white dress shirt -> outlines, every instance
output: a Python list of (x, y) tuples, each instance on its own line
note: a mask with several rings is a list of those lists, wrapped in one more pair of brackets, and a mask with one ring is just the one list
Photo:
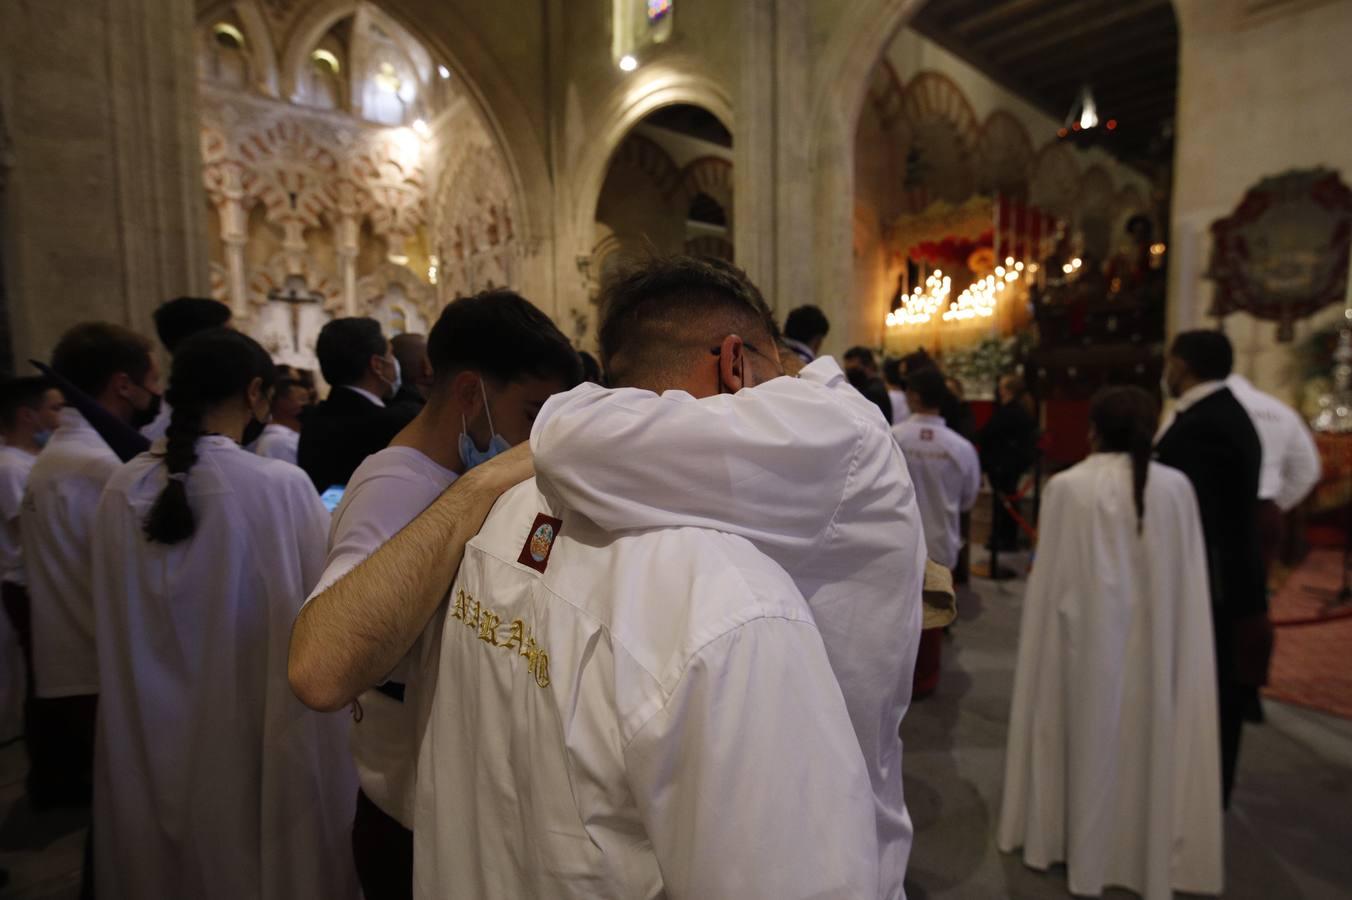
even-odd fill
[(37, 456), (20, 448), (0, 445), (0, 580), (25, 587), (27, 581), (22, 559), (22, 546), (20, 530), (20, 513), (27, 482)]
[(429, 900), (496, 898), (726, 900), (855, 900), (877, 894), (877, 854), (869, 779), (813, 615), (787, 574), (742, 538), (708, 529), (668, 528), (614, 537), (546, 500), (531, 480), (505, 494), (467, 548), (451, 596), (418, 648), (427, 664), (416, 680), (427, 725), (419, 752), (415, 815), (415, 896)]
[[(355, 471), (333, 516), (326, 566), (311, 599), (356, 567), (424, 510), (456, 479), (456, 473), (444, 468), (413, 448), (398, 446), (386, 448), (367, 458)], [(363, 713), (360, 721), (354, 722), (350, 735), (350, 745), (363, 791), (378, 808), (410, 829), (413, 825), (413, 788), (416, 764), (416, 742), (413, 699), (407, 692), (403, 702), (373, 689), (357, 698)]]
[(893, 427), (892, 432), (905, 457), (915, 490), (930, 559), (950, 569), (956, 566), (962, 543), (960, 513), (970, 510), (976, 502), (981, 483), (981, 469), (977, 452), (972, 444), (947, 426), (944, 419), (937, 415), (914, 414), (904, 422)]
[(36, 695), (47, 698), (98, 693), (98, 668), (95, 645), (93, 596), (91, 582), (91, 535), (97, 503), (107, 481), (123, 463), (80, 412), (67, 406), (60, 414), (60, 426), (36, 460), (30, 475), (21, 515), (22, 540), (31, 596)]
[(387, 405), (384, 399), (369, 391), (353, 385), (338, 386), (343, 389), (350, 390), (358, 394), (377, 406), (383, 408)]
[(811, 608), (844, 697), (873, 785), (880, 864), (880, 897), (900, 898), (913, 830), (903, 797), (900, 725), (910, 701), (914, 665), (922, 624), (922, 588), (926, 551), (913, 487), (902, 454), (878, 408), (851, 387), (834, 359), (824, 356), (805, 367), (797, 378), (781, 377), (741, 391), (697, 400), (683, 391), (608, 390), (589, 384), (550, 398), (537, 417), (531, 439), (541, 490), (612, 533), (652, 527), (703, 526), (742, 536), (787, 570)]
[(892, 408), (892, 421), (894, 425), (899, 424), (909, 417), (911, 413), (905, 391), (888, 388), (888, 394)]
[(1234, 374), (1225, 382), (1248, 413), (1258, 434), (1262, 448), (1259, 499), (1273, 501), (1285, 512), (1300, 504), (1315, 486), (1321, 476), (1321, 461), (1310, 428), (1295, 410), (1275, 397), (1260, 391), (1241, 375)]

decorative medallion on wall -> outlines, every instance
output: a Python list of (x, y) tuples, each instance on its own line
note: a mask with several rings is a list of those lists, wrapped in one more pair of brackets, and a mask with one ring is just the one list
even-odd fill
[(1207, 276), (1217, 283), (1211, 315), (1221, 317), (1240, 310), (1278, 324), (1278, 341), (1291, 341), (1294, 321), (1345, 299), (1350, 245), (1352, 238), (1352, 191), (1332, 169), (1293, 170), (1264, 180), (1249, 190), (1233, 214), (1212, 224), (1213, 252)]

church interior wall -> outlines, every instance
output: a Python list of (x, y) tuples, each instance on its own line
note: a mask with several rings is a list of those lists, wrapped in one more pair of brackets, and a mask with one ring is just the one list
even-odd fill
[[(990, 162), (979, 135), (998, 114), (1006, 133), (1026, 132), (1032, 148), (1029, 196), (1048, 205), (1093, 202), (1095, 233), (1120, 233), (1125, 208), (1153, 204), (1153, 185), (1098, 151), (1070, 151), (1078, 179), (1065, 178), (1067, 155), (1047, 145), (1057, 122), (903, 26), (919, 0), (875, 0), (797, 5), (771, 0), (678, 0), (663, 38), (636, 44), (637, 72), (619, 69), (612, 23), (625, 0), (559, 5), (382, 0), (375, 6), (344, 0), (198, 0), (195, 20), (170, 0), (116, 0), (105, 7), (42, 6), (4, 0), (6, 17), (0, 101), (14, 148), (5, 201), (9, 228), (6, 269), (15, 356), (44, 355), (62, 330), (82, 318), (107, 318), (149, 330), (149, 311), (165, 296), (219, 289), (224, 246), (235, 237), (201, 196), (199, 128), (213, 113), (185, 73), (199, 66), (203, 22), (225, 15), (263, 52), (235, 75), (254, 105), (284, 107), (297, 91), (310, 99), (298, 117), (321, 123), (360, 97), (351, 79), (326, 80), (292, 64), (310, 35), (350, 73), (361, 63), (324, 29), (336, 16), (365, 7), (413, 35), (426, 59), (409, 58), (413, 68), (444, 60), (453, 71), (454, 97), (429, 118), (428, 146), (462, 148), (465, 155), (423, 168), (422, 205), (411, 224), (364, 215), (345, 239), (333, 210), (320, 209), (303, 229), (316, 267), (331, 270), (356, 241), (354, 284), (338, 279), (325, 289), (349, 297), (379, 281), (393, 254), (420, 279), (432, 304), (461, 290), (505, 277), (578, 336), (595, 326), (596, 248), (621, 243), (615, 224), (596, 221), (614, 152), (651, 110), (674, 103), (700, 104), (724, 121), (735, 135), (729, 201), (740, 225), (727, 239), (780, 313), (801, 302), (819, 302), (836, 324), (826, 349), (878, 342), (888, 269), (877, 252), (884, 220), (896, 207), (897, 159), (889, 156), (867, 98), (872, 69), (886, 57), (903, 88), (930, 72), (954, 82), (978, 125), (974, 162)], [(1210, 221), (1231, 211), (1248, 185), (1287, 168), (1320, 164), (1352, 171), (1345, 87), (1352, 77), (1338, 38), (1352, 29), (1352, 7), (1342, 1), (1290, 0), (1262, 6), (1179, 0), (1181, 64), (1170, 302), (1172, 329), (1208, 322), (1209, 286), (1204, 279)], [(1269, 387), (1285, 384), (1290, 353), (1273, 342), (1274, 326), (1234, 316), (1226, 326), (1239, 345), (1241, 368)], [(254, 207), (235, 226), (245, 231), (245, 266), (262, 269), (285, 250), (285, 227)], [(446, 240), (459, 216), (481, 239)], [(675, 143), (669, 152), (680, 170), (697, 149)], [(492, 196), (457, 189), (476, 180), (492, 183)], [(512, 250), (481, 252), (491, 232)], [(1297, 327), (1297, 340), (1325, 321), (1333, 312)]]
[[(1352, 83), (1352, 56), (1346, 49), (1352, 30), (1352, 3), (1286, 1), (1265, 15), (1244, 11), (1257, 4), (1217, 4), (1201, 0), (1179, 1), (1181, 38), (1178, 133), (1175, 156), (1169, 311), (1171, 331), (1216, 325), (1209, 315), (1212, 285), (1204, 276), (1210, 252), (1210, 223), (1233, 213), (1247, 190), (1263, 178), (1294, 169), (1324, 167), (1338, 170), (1344, 182), (1352, 183), (1352, 119), (1348, 88)], [(1227, 318), (1223, 327), (1236, 346), (1238, 368), (1260, 386), (1294, 400), (1299, 378), (1289, 345), (1276, 342), (1276, 325), (1239, 312)], [(1295, 344), (1341, 317), (1342, 307), (1336, 305), (1295, 324)]]

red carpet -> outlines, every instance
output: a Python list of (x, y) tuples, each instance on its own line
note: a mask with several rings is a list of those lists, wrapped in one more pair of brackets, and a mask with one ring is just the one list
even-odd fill
[(1342, 549), (1315, 549), (1299, 568), (1293, 571), (1271, 601), (1271, 616), (1276, 628), (1276, 644), (1266, 696), (1352, 719), (1352, 619), (1346, 606), (1331, 618), (1323, 607), (1341, 586)]

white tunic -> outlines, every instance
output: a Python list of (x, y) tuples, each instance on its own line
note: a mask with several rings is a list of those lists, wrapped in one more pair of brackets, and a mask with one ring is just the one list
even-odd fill
[(22, 539), (31, 600), (36, 694), (42, 698), (98, 694), (99, 685), (94, 633), (94, 611), (91, 582), (91, 532), (97, 503), (107, 481), (123, 463), (79, 412), (68, 406), (60, 412), (60, 425), (31, 470), (21, 516)]
[(267, 424), (259, 437), (249, 449), (263, 457), (283, 460), (293, 465), (297, 464), (299, 433), (282, 425)]
[[(334, 514), (325, 569), (311, 599), (354, 568), (395, 535), (455, 481), (455, 473), (440, 466), (419, 451), (396, 445), (369, 456), (355, 471)], [(412, 828), (413, 787), (416, 765), (416, 746), (413, 686), (408, 686), (404, 703), (373, 689), (358, 697), (363, 717), (352, 725), (350, 744), (362, 789), (375, 805), (406, 827)]]
[(1195, 495), (1185, 475), (1153, 462), (1148, 471), (1143, 534), (1139, 535), (1126, 454), (1097, 454), (1049, 481), (1044, 494), (1038, 554), (1024, 601), (998, 838), (1002, 852), (1023, 846), (1024, 862), (1040, 870), (1065, 860), (1072, 894), (1097, 896), (1109, 885), (1125, 886), (1152, 900), (1168, 900), (1174, 890), (1218, 895), (1222, 887), (1222, 825), (1215, 667), (1204, 539)]
[(731, 900), (868, 897), (877, 891), (877, 857), (869, 779), (811, 613), (786, 574), (741, 538), (704, 529), (665, 529), (613, 538), (546, 501), (531, 480), (504, 495), (467, 549), (448, 606), (428, 630), (422, 678), (435, 680), (434, 691), (418, 691), (431, 705), (419, 756), (415, 824), (415, 895), (426, 900), (632, 900), (636, 898)]
[(101, 900), (180, 897), (223, 900), (357, 897), (350, 844), (357, 781), (346, 747), (348, 713), (313, 713), (294, 697), (287, 682), (288, 636), (302, 600), (322, 570), (328, 516), (305, 474), (295, 467), (248, 453), (226, 437), (201, 437), (187, 487), (198, 528), (189, 540), (170, 546), (148, 542), (142, 523), (167, 481), (163, 459), (147, 453), (135, 458), (113, 477), (99, 506), (93, 552), (101, 690), (95, 757), (95, 813), (97, 893)]
[(17, 447), (0, 446), (0, 580), (17, 585), (27, 585), (27, 580), (22, 561), (22, 546), (20, 530), (20, 516), (23, 497), (31, 471), (36, 461), (37, 456)]
[(875, 406), (850, 386), (834, 359), (823, 356), (804, 368), (798, 378), (778, 378), (752, 388), (698, 400), (682, 391), (605, 390), (589, 384), (551, 398), (538, 415), (531, 439), (541, 489), (608, 531), (667, 526), (706, 526), (742, 536), (786, 569), (812, 609), (868, 768), (874, 792), (882, 898), (901, 898), (913, 831), (903, 798), (900, 724), (910, 701), (914, 665), (922, 624), (921, 594), (926, 553), (915, 495), (901, 452)]
[(911, 414), (906, 393), (903, 391), (889, 388), (888, 393), (892, 408), (893, 416), (892, 421), (894, 425), (899, 424), (908, 418)]
[(948, 427), (941, 416), (915, 414), (891, 430), (902, 451), (914, 486), (930, 559), (951, 570), (956, 566), (962, 545), (960, 514), (974, 507), (981, 485), (981, 469), (977, 451), (971, 443)]
[(1309, 427), (1292, 407), (1272, 396), (1260, 391), (1240, 375), (1234, 374), (1225, 383), (1250, 415), (1262, 446), (1259, 498), (1273, 501), (1285, 512), (1298, 505), (1315, 486), (1321, 476), (1321, 464), (1318, 450)]

